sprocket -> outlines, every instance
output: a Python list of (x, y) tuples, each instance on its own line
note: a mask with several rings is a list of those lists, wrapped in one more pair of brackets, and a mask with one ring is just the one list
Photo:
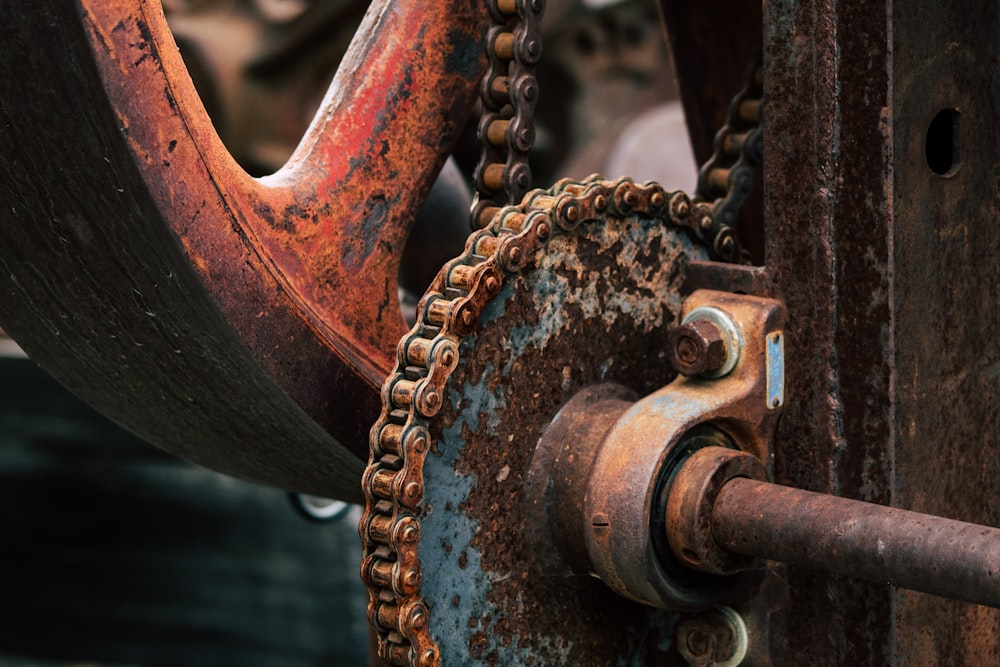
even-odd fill
[[(534, 455), (540, 435), (562, 406), (584, 387), (613, 381), (643, 395), (670, 382), (675, 375), (667, 356), (667, 331), (679, 312), (686, 263), (709, 257), (695, 226), (686, 227), (696, 211), (684, 193), (666, 193), (656, 184), (637, 185), (626, 179), (610, 182), (593, 178), (584, 183), (561, 182), (550, 190), (527, 195), (524, 206), (504, 208), (486, 232), (500, 239), (492, 258), (475, 254), (485, 232), (474, 233), (467, 246), (467, 255), (445, 266), (424, 300), (417, 326), (400, 344), (401, 368), (385, 383), (383, 417), (373, 430), (373, 458), (364, 482), (369, 505), (360, 527), (368, 558), (363, 572), (372, 592), (370, 614), (388, 644), (402, 636), (377, 621), (400, 617), (385, 611), (391, 604), (403, 609), (409, 601), (391, 596), (367, 574), (377, 569), (380, 557), (406, 561), (381, 545), (370, 529), (388, 509), (374, 479), (396, 464), (394, 475), (409, 479), (405, 454), (390, 461), (379, 440), (403, 416), (396, 400), (410, 401), (408, 429), (421, 422), (432, 442), (423, 467), (423, 505), (413, 515), (421, 518), (419, 553), (423, 576), (419, 594), (429, 611), (430, 631), (445, 664), (653, 664), (670, 648), (674, 615), (626, 601), (583, 572), (573, 570), (558, 549), (546, 524), (544, 474), (533, 483), (532, 469), (547, 465)], [(459, 344), (457, 366), (442, 386), (436, 416), (413, 419), (414, 405), (429, 392), (419, 371), (407, 362), (407, 347), (420, 337), (444, 337)], [(477, 299), (474, 286), (466, 296), (448, 286), (459, 266), (496, 267), (503, 283), (490, 299)], [(447, 337), (452, 319), (459, 330), (464, 306), (477, 302), (475, 333)], [(509, 261), (514, 240), (543, 237), (534, 251), (524, 242), (521, 261)], [(450, 299), (450, 320), (432, 326), (434, 304)], [(409, 400), (396, 388), (401, 379), (411, 383)], [(517, 233), (505, 227), (512, 219), (524, 225)]]

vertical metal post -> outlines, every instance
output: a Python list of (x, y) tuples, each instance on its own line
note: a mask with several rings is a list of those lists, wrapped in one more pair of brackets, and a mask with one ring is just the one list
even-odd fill
[[(997, 59), (1000, 24), (996, 3), (967, 5), (927, 2), (838, 3), (831, 0), (764, 3), (766, 112), (765, 169), (766, 262), (775, 296), (784, 299), (789, 311), (787, 405), (775, 446), (779, 483), (993, 525), (1000, 519), (1000, 438), (996, 369), (1000, 353), (1000, 225), (1000, 199), (996, 175), (1000, 170), (1000, 126), (994, 121), (1000, 98)], [(986, 664), (1000, 662), (999, 612), (793, 568), (788, 572), (787, 651), (776, 663), (825, 665)], [(957, 111), (957, 122), (933, 125), (938, 113)]]

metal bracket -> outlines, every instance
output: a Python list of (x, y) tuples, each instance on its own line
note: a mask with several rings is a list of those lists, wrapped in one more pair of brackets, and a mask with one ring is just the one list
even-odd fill
[(735, 361), (722, 377), (679, 377), (664, 388), (634, 403), (596, 399), (613, 392), (589, 390), (575, 398), (561, 411), (543, 437), (538, 451), (560, 449), (550, 470), (548, 506), (557, 544), (565, 559), (578, 568), (584, 567), (621, 595), (652, 606), (677, 609), (701, 608), (745, 597), (756, 588), (760, 571), (749, 558), (743, 565), (751, 571), (723, 577), (694, 571), (674, 556), (666, 540), (665, 498), (674, 470), (702, 446), (722, 446), (750, 452), (770, 471), (772, 458), (770, 439), (783, 401), (783, 306), (775, 300), (721, 292), (697, 291), (686, 300), (681, 315), (682, 322), (710, 311), (723, 332), (731, 327), (737, 353), (728, 356)]

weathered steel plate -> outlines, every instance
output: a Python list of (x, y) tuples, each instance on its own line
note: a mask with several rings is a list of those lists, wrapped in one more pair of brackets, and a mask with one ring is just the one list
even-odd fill
[[(999, 77), (1000, 8), (994, 3), (875, 2), (863, 4), (810, 1), (765, 4), (766, 181), (767, 263), (776, 296), (788, 307), (788, 403), (775, 445), (779, 483), (995, 526), (1000, 522), (1000, 397), (997, 368), (1000, 357), (1000, 189)], [(792, 568), (788, 570), (787, 629), (771, 643), (778, 665), (982, 665), (1000, 662), (1000, 611)], [(946, 108), (959, 110), (957, 170), (937, 174), (928, 162), (926, 139), (935, 115)]]

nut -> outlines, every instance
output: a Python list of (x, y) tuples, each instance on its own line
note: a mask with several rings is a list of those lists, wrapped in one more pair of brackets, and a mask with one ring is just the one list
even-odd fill
[(742, 662), (747, 650), (745, 625), (737, 613), (728, 608), (716, 608), (687, 617), (678, 623), (676, 630), (677, 648), (690, 667), (702, 667), (719, 666), (734, 667)]
[(671, 332), (669, 340), (669, 349), (671, 361), (678, 372), (686, 376), (700, 375), (718, 370), (726, 363), (728, 354), (723, 332), (715, 323), (705, 319), (698, 319), (681, 325)]

